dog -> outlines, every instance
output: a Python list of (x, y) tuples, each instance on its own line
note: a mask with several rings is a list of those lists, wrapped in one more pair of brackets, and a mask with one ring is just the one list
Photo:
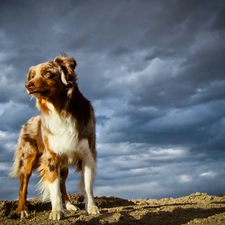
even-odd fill
[(97, 155), (96, 148), (95, 121), (94, 110), (89, 100), (84, 97), (80, 91), (77, 84), (77, 75), (74, 70), (77, 64), (73, 57), (68, 57), (65, 53), (51, 61), (46, 62), (30, 67), (27, 76), (25, 86), (28, 94), (36, 98), (36, 106), (40, 111), (40, 115), (33, 117), (24, 124), (21, 130), (16, 151), (14, 157), (14, 162), (9, 176), (19, 178), (20, 182), (19, 197), (17, 212), (21, 217), (25, 217), (29, 215), (26, 203), (27, 190), (29, 179), (33, 171), (37, 169), (41, 177), (38, 188), (43, 194), (43, 200), (51, 200), (52, 210), (48, 219), (59, 220), (65, 216), (63, 204), (67, 210), (78, 210), (76, 206), (72, 205), (67, 194), (65, 182), (68, 175), (68, 166), (76, 166), (76, 172), (81, 172), (80, 188), (84, 195), (85, 203), (85, 208), (88, 214), (98, 214), (99, 210), (95, 203), (93, 195), (93, 184), (96, 173), (96, 163)]

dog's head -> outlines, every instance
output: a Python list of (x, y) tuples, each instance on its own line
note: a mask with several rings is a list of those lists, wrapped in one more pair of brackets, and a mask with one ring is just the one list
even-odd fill
[(39, 98), (39, 97), (46, 98), (50, 98), (57, 93), (65, 93), (70, 95), (71, 91), (76, 83), (76, 75), (74, 71), (77, 64), (74, 58), (71, 58), (64, 54), (62, 56), (58, 56), (52, 61), (47, 62), (40, 64), (31, 67), (28, 72), (25, 86), (28, 93), (29, 94)]

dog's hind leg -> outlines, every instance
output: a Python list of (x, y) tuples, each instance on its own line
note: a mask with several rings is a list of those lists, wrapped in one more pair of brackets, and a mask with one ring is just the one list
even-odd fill
[(36, 160), (35, 159), (35, 157), (29, 157), (25, 160), (27, 161), (31, 160), (30, 161), (29, 163), (25, 163), (24, 167), (26, 165), (27, 165), (26, 170), (25, 170), (21, 173), (19, 177), (20, 183), (19, 197), (19, 201), (17, 210), (17, 214), (21, 214), (20, 215), (21, 218), (25, 217), (29, 215), (28, 213), (28, 209), (26, 203), (27, 191), (29, 179), (31, 175), (32, 171), (32, 161)]
[(21, 218), (28, 216), (28, 211), (26, 203), (27, 190), (29, 179), (32, 173), (38, 166), (38, 160), (43, 150), (43, 144), (40, 138), (40, 118), (41, 117), (37, 116), (32, 118), (26, 123), (22, 127), (18, 141), (17, 148), (14, 155), (14, 162), (11, 169), (9, 176), (11, 177), (18, 178), (20, 182), (19, 197), (19, 201), (17, 211), (18, 214), (20, 214)]
[(26, 203), (27, 191), (29, 179), (31, 175), (36, 163), (37, 147), (34, 140), (26, 138), (22, 135), (21, 135), (19, 139), (18, 147), (15, 153), (14, 161), (13, 165), (11, 169), (10, 176), (18, 178), (20, 182), (19, 197), (18, 207), (17, 210), (17, 214), (20, 214), (21, 219), (22, 218), (28, 216), (28, 211)]
[(66, 181), (68, 174), (68, 168), (63, 168), (60, 173), (60, 188), (62, 195), (63, 202), (67, 210), (75, 210), (73, 211), (79, 210), (79, 208), (75, 206), (71, 203), (69, 198), (67, 194), (66, 187)]
[(20, 181), (19, 199), (17, 211), (17, 214), (21, 214), (20, 215), (21, 218), (26, 217), (29, 215), (27, 205), (26, 203), (27, 191), (29, 179), (32, 173), (34, 162), (35, 164), (36, 154), (34, 153), (29, 155), (23, 154), (22, 153), (22, 157), (20, 160), (20, 172), (18, 177)]

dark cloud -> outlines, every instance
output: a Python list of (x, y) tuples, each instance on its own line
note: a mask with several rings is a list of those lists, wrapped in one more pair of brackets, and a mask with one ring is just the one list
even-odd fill
[(11, 101), (5, 104), (0, 116), (1, 130), (4, 131), (13, 131), (17, 130), (18, 131), (21, 127), (27, 120), (27, 118), (28, 118), (32, 117), (35, 113), (37, 114), (38, 113), (33, 104), (33, 107), (29, 107), (28, 105), (15, 103)]
[[(177, 196), (199, 191), (215, 194), (222, 193), (225, 185), (221, 178), (224, 174), (224, 137), (225, 105), (224, 84), (225, 58), (224, 1), (177, 1), (122, 1), (118, 4), (102, 1), (93, 2), (89, 1), (28, 1), (20, 0), (12, 4), (7, 1), (1, 1), (0, 6), (0, 125), (0, 162), (1, 180), (5, 180), (13, 158), (13, 154), (21, 125), (32, 116), (38, 113), (35, 107), (35, 101), (30, 99), (25, 90), (24, 85), (27, 72), (30, 66), (52, 59), (62, 51), (76, 58), (77, 63), (78, 83), (81, 91), (94, 105), (97, 122), (98, 176), (96, 183), (96, 195), (115, 195), (128, 198)], [(10, 190), (4, 187), (0, 190), (0, 198), (16, 198), (18, 189), (17, 181), (7, 179), (7, 186), (14, 186)], [(68, 178), (68, 191), (72, 192), (76, 191), (73, 171)], [(35, 184), (38, 179), (33, 176), (29, 191), (33, 196)]]

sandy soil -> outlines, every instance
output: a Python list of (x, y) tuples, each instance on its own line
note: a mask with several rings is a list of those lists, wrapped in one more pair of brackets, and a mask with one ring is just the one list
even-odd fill
[(141, 225), (141, 224), (160, 225), (179, 225), (183, 224), (190, 225), (196, 224), (225, 225), (225, 197), (210, 196), (204, 193), (195, 193), (188, 196), (174, 199), (175, 198), (165, 198), (160, 200), (148, 199), (143, 199), (127, 200), (111, 196), (107, 197), (96, 197), (95, 200), (101, 211), (100, 215), (87, 215), (84, 209), (83, 197), (75, 194), (70, 195), (72, 203), (78, 206), (80, 210), (75, 212), (73, 211), (66, 211), (67, 217), (59, 221), (52, 221), (47, 219), (51, 209), (50, 203), (42, 203), (37, 200), (39, 199), (30, 199), (28, 202), (28, 207), (30, 211), (30, 217), (21, 220), (15, 213), (15, 210), (17, 206), (17, 201), (0, 201), (0, 225), (14, 225), (18, 224), (33, 225), (55, 224), (60, 225), (78, 224), (93, 225), (101, 224), (122, 225), (136, 224)]

